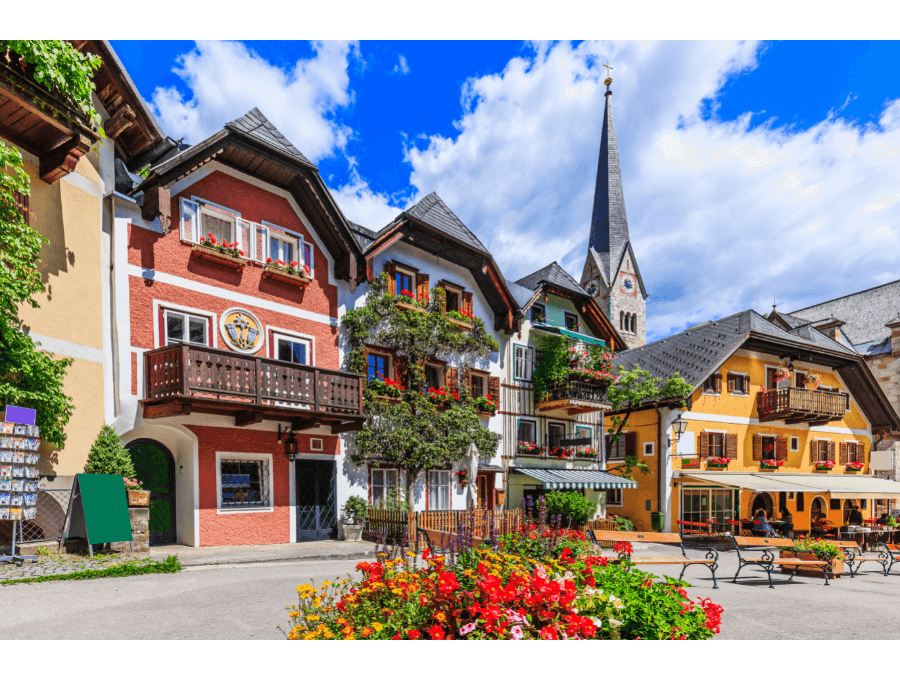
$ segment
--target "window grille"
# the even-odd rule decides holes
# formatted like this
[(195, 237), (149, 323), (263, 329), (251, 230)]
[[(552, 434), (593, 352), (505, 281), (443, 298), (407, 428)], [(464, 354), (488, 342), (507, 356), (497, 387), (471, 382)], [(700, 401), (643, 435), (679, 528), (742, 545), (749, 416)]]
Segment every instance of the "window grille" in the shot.
[(222, 494), (221, 507), (225, 508), (258, 507), (270, 507), (269, 488), (269, 475), (268, 462), (263, 460), (247, 460), (221, 459), (220, 464), (221, 486)]

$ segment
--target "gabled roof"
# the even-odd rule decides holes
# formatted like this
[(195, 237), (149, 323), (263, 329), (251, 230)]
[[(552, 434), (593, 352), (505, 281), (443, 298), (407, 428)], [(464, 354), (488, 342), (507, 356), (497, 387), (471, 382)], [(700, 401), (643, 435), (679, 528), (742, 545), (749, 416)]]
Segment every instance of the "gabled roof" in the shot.
[(529, 289), (509, 280), (505, 280), (507, 287), (510, 291), (519, 307), (524, 310), (539, 294), (539, 289), (535, 290)]
[(589, 293), (555, 261), (539, 270), (518, 280), (517, 284), (532, 291), (540, 289), (543, 283), (547, 283), (563, 290), (579, 295), (590, 297)]
[(403, 212), (414, 218), (447, 234), (478, 251), (487, 254), (488, 250), (480, 241), (449, 208), (436, 193), (432, 192)]
[(355, 239), (363, 250), (369, 246), (376, 237), (377, 233), (363, 226), (348, 220), (348, 224)]
[(316, 167), (262, 114), (258, 108), (255, 108), (243, 116), (225, 125), (225, 129), (230, 129), (248, 136), (276, 151), (291, 156), (308, 165)]

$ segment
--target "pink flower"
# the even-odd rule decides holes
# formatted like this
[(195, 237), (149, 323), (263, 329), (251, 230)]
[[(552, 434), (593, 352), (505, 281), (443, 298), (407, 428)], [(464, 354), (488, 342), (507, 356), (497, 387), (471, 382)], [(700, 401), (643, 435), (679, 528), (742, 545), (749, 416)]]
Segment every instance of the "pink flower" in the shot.
[(523, 638), (524, 636), (521, 626), (517, 625), (510, 629), (510, 634), (512, 638), (518, 640)]
[(459, 629), (460, 635), (467, 635), (473, 631), (474, 631), (476, 627), (476, 623), (472, 622), (464, 625)]

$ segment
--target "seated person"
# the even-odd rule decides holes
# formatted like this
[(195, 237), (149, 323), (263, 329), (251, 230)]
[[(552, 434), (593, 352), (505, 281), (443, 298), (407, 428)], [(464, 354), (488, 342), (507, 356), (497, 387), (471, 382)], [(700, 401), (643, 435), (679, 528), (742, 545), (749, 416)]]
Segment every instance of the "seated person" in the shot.
[[(775, 537), (776, 533), (767, 520), (767, 515), (764, 509), (760, 508), (754, 516), (754, 523), (756, 531), (763, 533), (765, 537)], [(760, 528), (759, 522), (762, 523)]]
[(791, 539), (794, 539), (793, 532), (794, 528), (792, 515), (787, 508), (783, 508), (781, 512), (781, 519), (783, 523), (781, 529), (784, 536)]
[(859, 509), (859, 505), (854, 505), (848, 516), (847, 524), (852, 525), (858, 526), (863, 525), (864, 519), (862, 514)]

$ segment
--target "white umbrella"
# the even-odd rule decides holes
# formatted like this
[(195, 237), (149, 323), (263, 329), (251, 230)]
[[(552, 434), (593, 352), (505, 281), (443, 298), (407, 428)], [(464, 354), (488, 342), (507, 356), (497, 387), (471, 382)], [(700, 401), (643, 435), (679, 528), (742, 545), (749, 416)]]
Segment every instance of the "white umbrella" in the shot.
[(478, 451), (475, 444), (471, 442), (467, 454), (467, 509), (471, 510), (477, 507), (477, 489), (476, 489), (478, 469)]

